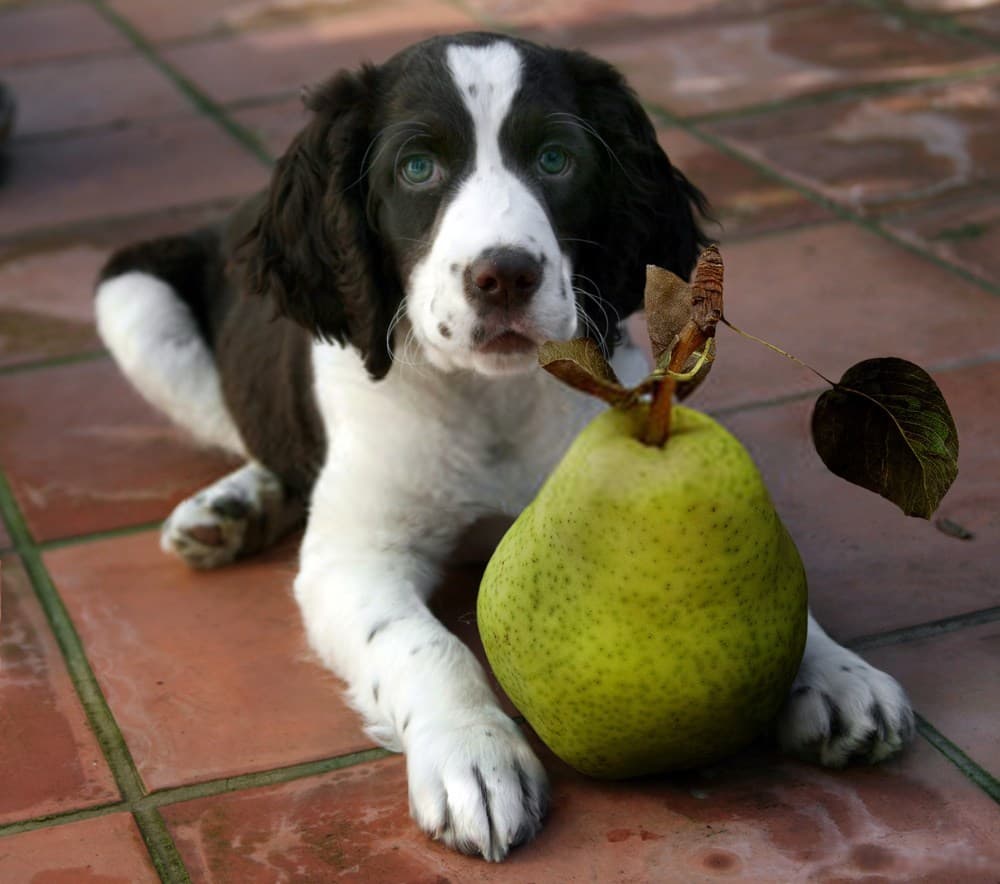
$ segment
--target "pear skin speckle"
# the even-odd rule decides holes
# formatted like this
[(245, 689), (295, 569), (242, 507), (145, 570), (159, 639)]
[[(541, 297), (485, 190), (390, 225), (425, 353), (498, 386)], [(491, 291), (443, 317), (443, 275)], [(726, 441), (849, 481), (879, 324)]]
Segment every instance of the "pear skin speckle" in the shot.
[(606, 411), (585, 428), (537, 496), (502, 539), (485, 572), (478, 600), (478, 625), (491, 667), (509, 696), (552, 752), (582, 772), (596, 777), (615, 778), (695, 766), (723, 757), (753, 739), (776, 714), (798, 670), (805, 642), (807, 607), (805, 574), (798, 552), (776, 513), (756, 466), (741, 444), (710, 417), (683, 407), (674, 408), (671, 436), (663, 449), (640, 443), (645, 406)]

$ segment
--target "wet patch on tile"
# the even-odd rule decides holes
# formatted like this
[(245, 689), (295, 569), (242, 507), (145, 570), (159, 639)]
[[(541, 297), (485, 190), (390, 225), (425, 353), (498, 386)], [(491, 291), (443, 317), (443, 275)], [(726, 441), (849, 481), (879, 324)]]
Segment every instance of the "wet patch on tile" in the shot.
[(620, 29), (612, 23), (593, 28), (581, 45), (621, 67), (643, 99), (686, 117), (725, 112), (874, 83), (899, 82), (969, 70), (996, 59), (991, 50), (961, 40), (901, 26), (898, 21), (881, 13), (832, 3), (679, 29), (670, 16), (645, 16)]
[(11, 882), (31, 882), (35, 884), (153, 884), (160, 881), (146, 851), (142, 837), (130, 815), (124, 813), (5, 837), (0, 843), (0, 879)]
[(928, 201), (913, 210), (885, 218), (883, 223), (905, 239), (996, 285), (1000, 285), (1000, 187), (985, 184), (973, 190)]
[(794, 189), (778, 182), (749, 165), (726, 155), (679, 129), (667, 129), (660, 132), (660, 140), (670, 159), (708, 198), (713, 219), (704, 223), (708, 235), (725, 243), (728, 238), (757, 234), (832, 219), (829, 212)]
[(710, 125), (709, 130), (768, 164), (822, 192), (825, 196), (858, 211), (874, 214), (920, 208), (928, 201), (975, 192), (994, 181), (1000, 172), (1000, 155), (995, 151), (1000, 132), (1000, 78), (991, 77), (785, 110)]
[[(69, 677), (57, 643), (30, 586), (30, 581), (16, 556), (4, 556), (2, 563), (2, 619), (0, 623), (0, 740), (4, 761), (3, 788), (0, 792), (0, 824), (114, 802), (120, 796)], [(0, 879), (2, 874), (4, 850), (0, 846)]]
[(408, 818), (404, 762), (389, 759), (290, 784), (173, 805), (162, 812), (192, 875), (221, 882), (291, 880), (297, 875), (318, 880), (336, 875), (348, 881), (395, 880), (420, 881), (661, 881), (671, 884), (733, 875), (746, 880), (841, 880), (874, 873), (898, 881), (968, 880), (985, 884), (1000, 871), (1000, 854), (994, 842), (1000, 828), (992, 803), (924, 744), (899, 761), (880, 768), (826, 772), (752, 752), (703, 773), (612, 783), (586, 780), (542, 752), (553, 779), (553, 805), (545, 828), (535, 842), (516, 849), (501, 866), (462, 856), (427, 839)]

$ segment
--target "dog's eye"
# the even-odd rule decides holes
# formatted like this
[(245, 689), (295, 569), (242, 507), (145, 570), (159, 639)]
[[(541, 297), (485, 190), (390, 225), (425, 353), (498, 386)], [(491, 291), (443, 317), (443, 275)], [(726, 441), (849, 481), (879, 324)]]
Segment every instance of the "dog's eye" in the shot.
[(406, 183), (416, 186), (426, 185), (435, 182), (440, 176), (440, 171), (433, 157), (426, 154), (418, 154), (405, 158), (400, 167), (400, 175)]
[(570, 157), (566, 151), (558, 147), (551, 146), (545, 148), (539, 155), (537, 163), (539, 169), (543, 174), (551, 176), (560, 175), (566, 172), (570, 163)]

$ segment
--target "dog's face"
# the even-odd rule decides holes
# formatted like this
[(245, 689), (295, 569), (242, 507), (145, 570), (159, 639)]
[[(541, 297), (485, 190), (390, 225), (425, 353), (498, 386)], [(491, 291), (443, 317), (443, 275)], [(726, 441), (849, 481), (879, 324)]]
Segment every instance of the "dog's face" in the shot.
[(358, 346), (375, 378), (388, 372), (394, 352), (407, 345), (396, 332), (402, 318), (425, 360), (442, 370), (470, 369), (490, 376), (534, 368), (537, 343), (587, 334), (610, 350), (616, 340), (619, 322), (640, 304), (646, 263), (657, 263), (686, 276), (703, 241), (691, 208), (701, 206), (700, 194), (669, 164), (643, 111), (613, 68), (580, 53), (569, 53), (493, 35), (471, 34), (420, 43), (378, 68), (366, 67), (357, 75), (341, 74), (309, 97), (316, 116), (279, 164), (266, 208), (249, 242), (249, 287), (274, 296), (280, 309), (318, 335)]
[(393, 119), (386, 119), (373, 146), (375, 157), (369, 177), (378, 207), (378, 226), (402, 272), (408, 316), (415, 336), (429, 360), (442, 368), (471, 368), (490, 375), (533, 366), (538, 342), (572, 337), (578, 329), (577, 296), (573, 284), (573, 240), (587, 225), (588, 195), (599, 173), (594, 147), (577, 121), (572, 90), (561, 68), (542, 52), (531, 58), (507, 41), (480, 45), (445, 45), (440, 53), (412, 58), (390, 97)]

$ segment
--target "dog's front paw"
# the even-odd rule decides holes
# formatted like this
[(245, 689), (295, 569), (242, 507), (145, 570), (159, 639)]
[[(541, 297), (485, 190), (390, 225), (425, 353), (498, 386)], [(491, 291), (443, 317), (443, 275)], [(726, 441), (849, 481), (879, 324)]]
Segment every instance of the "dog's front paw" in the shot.
[(484, 710), (484, 714), (471, 723), (459, 724), (437, 721), (411, 727), (407, 748), (410, 813), (422, 830), (451, 847), (467, 854), (478, 854), (493, 862), (503, 860), (511, 848), (532, 839), (540, 829), (548, 804), (548, 785), (545, 771), (513, 721), (498, 710)]
[(841, 767), (852, 761), (876, 763), (896, 754), (912, 738), (914, 731), (914, 716), (909, 700), (899, 683), (889, 675), (875, 668), (847, 649), (836, 647), (837, 653), (803, 665), (778, 720), (778, 741), (784, 750), (799, 757), (831, 767)]

